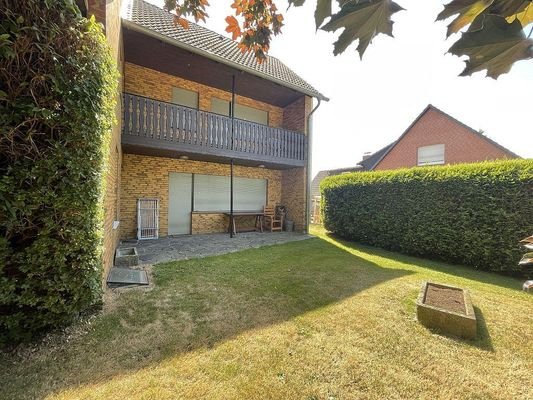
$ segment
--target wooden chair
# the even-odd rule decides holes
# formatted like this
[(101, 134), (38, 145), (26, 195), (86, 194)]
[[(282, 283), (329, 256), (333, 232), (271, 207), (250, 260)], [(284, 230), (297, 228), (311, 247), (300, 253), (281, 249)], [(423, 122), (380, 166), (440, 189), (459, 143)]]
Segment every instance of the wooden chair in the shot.
[(276, 211), (276, 207), (272, 206), (265, 206), (264, 211), (263, 220), (267, 228), (270, 228), (270, 232), (278, 231), (282, 232), (284, 216), (283, 213), (279, 213)]

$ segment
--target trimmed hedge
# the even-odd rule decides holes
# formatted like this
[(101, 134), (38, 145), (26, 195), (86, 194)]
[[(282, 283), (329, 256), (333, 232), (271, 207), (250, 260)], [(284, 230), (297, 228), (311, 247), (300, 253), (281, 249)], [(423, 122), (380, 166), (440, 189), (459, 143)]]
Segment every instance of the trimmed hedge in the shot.
[(408, 254), (438, 259), (470, 266), (477, 269), (513, 273), (520, 271), (517, 263), (522, 255), (517, 244), (519, 240), (533, 233), (533, 160), (511, 160), (446, 166), (414, 168), (388, 171), (351, 173), (329, 177), (321, 185), (323, 218), (326, 229), (344, 238)]
[(24, 340), (47, 328), (68, 323), (75, 315), (101, 301), (102, 201), (106, 151), (113, 122), (118, 75), (100, 24), (83, 18), (72, 0), (5, 0), (0, 10), (0, 343)]

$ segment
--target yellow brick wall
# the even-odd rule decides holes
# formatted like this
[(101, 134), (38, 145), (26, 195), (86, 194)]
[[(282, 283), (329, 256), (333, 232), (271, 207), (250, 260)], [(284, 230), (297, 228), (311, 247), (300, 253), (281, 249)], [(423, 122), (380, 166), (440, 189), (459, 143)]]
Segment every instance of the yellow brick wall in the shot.
[(229, 218), (223, 214), (217, 213), (192, 213), (192, 234), (202, 234), (209, 233), (222, 232), (227, 231), (229, 224)]
[[(227, 164), (214, 163), (199, 161), (185, 160), (129, 154), (124, 154), (122, 162), (120, 212), (120, 230), (121, 238), (134, 238), (136, 234), (136, 199), (143, 197), (156, 198), (160, 199), (159, 224), (159, 236), (166, 236), (168, 232), (168, 207), (169, 173), (174, 172), (229, 176), (231, 167)], [(282, 171), (263, 168), (246, 167), (235, 165), (234, 170), (234, 176), (239, 177), (268, 179), (268, 204), (279, 204), (282, 198), (281, 182), (282, 178)], [(221, 214), (195, 213), (192, 217), (193, 233), (200, 233), (221, 232), (226, 230), (228, 225), (225, 217)], [(245, 221), (243, 226), (250, 223)]]
[(281, 203), (287, 207), (287, 219), (294, 221), (295, 231), (304, 231), (306, 228), (306, 178), (305, 172), (307, 168), (293, 168), (282, 171), (282, 190)]
[[(306, 175), (306, 168), (294, 168), (282, 171), (282, 196), (281, 203), (287, 207), (287, 218), (294, 221), (296, 231), (301, 231), (305, 230), (307, 225), (306, 210), (306, 194), (307, 190)], [(307, 117), (311, 111), (313, 106), (313, 101), (311, 97), (307, 96), (303, 96), (284, 108), (283, 126), (287, 129), (299, 131), (307, 135)]]
[[(102, 23), (102, 24), (106, 30), (106, 0), (87, 0), (87, 16), (89, 17), (94, 15), (96, 21)], [(114, 0), (117, 1), (119, 0)]]
[(306, 115), (305, 111), (306, 101), (307, 96), (303, 96), (298, 99), (284, 108), (283, 119), (283, 127), (286, 129), (306, 133)]
[[(116, 122), (112, 130), (108, 152), (104, 199), (104, 226), (103, 249), (103, 265), (104, 269), (103, 280), (107, 276), (107, 272), (113, 264), (115, 250), (119, 240), (119, 229), (113, 229), (113, 222), (119, 219), (120, 183), (120, 174), (122, 154), (120, 138), (121, 132), (122, 106), (121, 107), (122, 80), (121, 76), (116, 96), (117, 102), (115, 113)], [(92, 3), (100, 6), (95, 11), (100, 11), (97, 15), (105, 26), (106, 39), (111, 49), (112, 56), (116, 61), (118, 71), (122, 77), (123, 53), (120, 12), (121, 0), (97, 0)]]
[[(147, 97), (161, 101), (170, 102), (172, 95), (172, 88), (175, 87), (195, 91), (199, 93), (199, 110), (211, 111), (211, 98), (214, 97), (229, 101), (231, 101), (231, 93), (195, 82), (191, 81), (134, 64), (126, 62), (124, 66), (125, 82), (125, 92)], [(279, 107), (242, 96), (236, 96), (236, 103), (267, 111), (269, 120), (269, 125), (275, 127), (282, 127), (284, 115), (283, 108)]]
[[(229, 223), (229, 217), (220, 213), (208, 213), (196, 212), (192, 214), (192, 234), (200, 234), (222, 232), (228, 231)], [(256, 226), (255, 216), (237, 216), (236, 219), (237, 228), (239, 231), (246, 230), (253, 230)], [(275, 204), (279, 204), (278, 200)]]

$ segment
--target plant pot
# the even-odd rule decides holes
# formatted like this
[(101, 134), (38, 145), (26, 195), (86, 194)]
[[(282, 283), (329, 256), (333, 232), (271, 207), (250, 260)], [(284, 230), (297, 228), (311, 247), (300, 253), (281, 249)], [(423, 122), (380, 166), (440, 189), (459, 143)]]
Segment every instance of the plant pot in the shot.
[(292, 232), (294, 229), (294, 221), (288, 220), (286, 220), (285, 223), (285, 231), (290, 232)]

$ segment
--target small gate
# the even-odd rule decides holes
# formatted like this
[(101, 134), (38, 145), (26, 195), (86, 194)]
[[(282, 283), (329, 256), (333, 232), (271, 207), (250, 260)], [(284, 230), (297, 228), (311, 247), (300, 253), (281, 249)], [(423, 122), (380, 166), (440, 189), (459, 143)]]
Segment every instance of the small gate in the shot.
[(150, 239), (158, 239), (159, 215), (159, 199), (141, 198), (137, 200), (137, 220), (138, 224), (137, 231), (137, 237), (139, 240)]
[(321, 198), (320, 196), (316, 196), (312, 198), (311, 217), (311, 223), (316, 224), (320, 224), (322, 223), (321, 219), (321, 215), (320, 206)]

